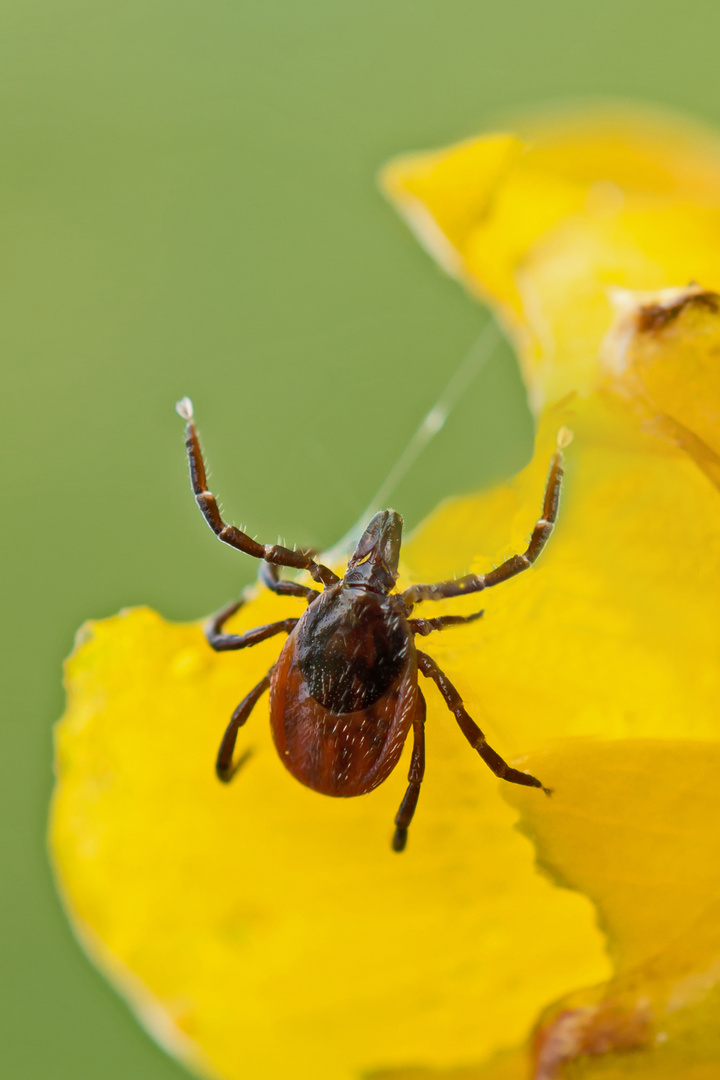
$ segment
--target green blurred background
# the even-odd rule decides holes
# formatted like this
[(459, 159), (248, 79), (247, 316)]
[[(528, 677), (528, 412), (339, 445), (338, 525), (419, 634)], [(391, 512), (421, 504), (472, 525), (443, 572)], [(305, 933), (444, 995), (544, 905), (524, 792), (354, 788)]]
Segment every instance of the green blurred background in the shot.
[[(175, 399), (190, 394), (227, 514), (267, 539), (328, 546), (355, 520), (487, 319), (423, 254), (375, 189), (377, 167), (398, 151), (432, 147), (492, 125), (516, 107), (602, 96), (669, 104), (718, 121), (718, 3), (536, 0), (376, 0), (236, 1), (5, 0), (0, 11), (2, 303), (4, 572), (2, 768), (2, 940), (0, 946), (0, 1075), (17, 1080), (169, 1080), (186, 1074), (151, 1043), (75, 945), (55, 897), (43, 843), (51, 784), (51, 725), (62, 709), (60, 665), (82, 620), (147, 602), (174, 619), (196, 618), (223, 603), (254, 575), (252, 562), (215, 543), (190, 498)], [(518, 469), (530, 452), (532, 427), (513, 357), (499, 347), (436, 440), (392, 499), (412, 525), (440, 498)]]

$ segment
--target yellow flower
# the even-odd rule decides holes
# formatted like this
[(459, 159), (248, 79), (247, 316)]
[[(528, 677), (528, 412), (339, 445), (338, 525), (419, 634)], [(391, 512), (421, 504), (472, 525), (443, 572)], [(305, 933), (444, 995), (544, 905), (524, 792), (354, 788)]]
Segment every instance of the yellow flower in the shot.
[(437, 152), (401, 157), (383, 171), (382, 186), (442, 265), (498, 310), (521, 354), (536, 401), (550, 401), (572, 390), (588, 391), (597, 385), (599, 347), (612, 319), (612, 289), (655, 290), (697, 282), (709, 289), (720, 290), (720, 141), (714, 133), (662, 114), (618, 111), (593, 114), (583, 112), (523, 124), (523, 134), (483, 136)]
[[(356, 1080), (366, 1075), (521, 1080), (574, 1077), (710, 1080), (720, 1067), (716, 1020), (720, 977), (719, 891), (720, 625), (717, 615), (720, 526), (716, 466), (720, 315), (708, 286), (720, 283), (720, 256), (710, 254), (718, 166), (708, 140), (681, 130), (637, 129), (625, 121), (582, 133), (556, 130), (525, 152), (516, 137), (495, 136), (391, 166), (385, 182), (453, 269), (500, 306), (524, 352), (538, 395), (583, 391), (544, 409), (532, 464), (508, 485), (443, 504), (404, 546), (401, 585), (483, 570), (524, 545), (540, 508), (548, 461), (560, 426), (574, 430), (558, 529), (534, 569), (482, 596), (432, 605), (432, 615), (486, 609), (482, 620), (433, 635), (423, 643), (459, 689), (493, 746), (555, 790), (552, 798), (497, 782), (470, 749), (431, 684), (428, 688), (428, 767), (407, 851), (399, 857), (388, 850), (393, 817), (404, 791), (408, 757), (376, 792), (350, 801), (320, 797), (294, 781), (274, 753), (262, 705), (241, 733), (254, 756), (229, 788), (213, 776), (214, 753), (232, 708), (269, 668), (280, 648), (273, 640), (241, 653), (213, 654), (196, 625), (173, 625), (144, 608), (89, 626), (68, 664), (68, 707), (59, 729), (50, 845), (68, 911), (84, 945), (162, 1043), (200, 1071), (224, 1077)], [(257, 591), (233, 620), (238, 630), (300, 613), (301, 602)], [(638, 220), (649, 212), (659, 230), (687, 223), (674, 256)], [(647, 291), (685, 284), (692, 277), (703, 287), (657, 295)]]

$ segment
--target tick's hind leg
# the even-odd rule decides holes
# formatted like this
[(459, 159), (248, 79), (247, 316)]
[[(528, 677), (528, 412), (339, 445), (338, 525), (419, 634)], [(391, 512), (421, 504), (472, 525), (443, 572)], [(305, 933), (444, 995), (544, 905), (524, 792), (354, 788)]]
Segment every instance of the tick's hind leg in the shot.
[(526, 786), (542, 788), (546, 795), (551, 795), (550, 789), (544, 787), (539, 779), (529, 774), (513, 768), (506, 763), (498, 753), (489, 746), (482, 731), (467, 713), (458, 691), (430, 656), (418, 651), (417, 656), (418, 668), (427, 677), (433, 679), (450, 711), (454, 714), (460, 728), (468, 741), (496, 776), (510, 782)]
[(414, 743), (408, 777), (408, 787), (394, 821), (396, 827), (392, 842), (392, 849), (397, 852), (403, 851), (406, 845), (408, 829), (411, 822), (417, 805), (421, 783), (423, 779), (425, 766), (425, 733), (426, 705), (424, 697), (418, 687), (418, 696), (415, 716), (413, 722)]
[(250, 751), (247, 751), (233, 763), (232, 759), (239, 729), (245, 724), (258, 700), (269, 687), (272, 671), (272, 667), (267, 675), (256, 685), (236, 708), (223, 737), (219, 750), (216, 762), (216, 770), (218, 778), (223, 782), (228, 783), (241, 766), (245, 763), (250, 755)]

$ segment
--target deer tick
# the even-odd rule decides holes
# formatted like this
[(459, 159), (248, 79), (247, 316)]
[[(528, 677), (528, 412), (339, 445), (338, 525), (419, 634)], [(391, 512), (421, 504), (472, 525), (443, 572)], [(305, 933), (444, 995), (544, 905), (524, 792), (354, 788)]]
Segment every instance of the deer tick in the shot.
[[(235, 709), (219, 748), (215, 769), (221, 781), (229, 782), (245, 758), (233, 759), (237, 735), (263, 693), (269, 689), (271, 730), (281, 760), (296, 779), (317, 792), (335, 797), (352, 797), (370, 792), (385, 780), (396, 765), (411, 728), (413, 743), (407, 789), (394, 821), (393, 851), (403, 851), (418, 798), (425, 767), (424, 733), (427, 705), (418, 683), (418, 672), (435, 683), (466, 739), (496, 776), (513, 783), (542, 789), (539, 779), (508, 765), (488, 744), (482, 731), (466, 711), (459, 692), (431, 657), (415, 647), (415, 638), (479, 618), (483, 613), (411, 619), (412, 610), (419, 602), (468, 595), (502, 583), (532, 566), (551, 535), (557, 514), (562, 480), (561, 444), (552, 458), (542, 511), (525, 552), (513, 556), (486, 574), (473, 574), (440, 583), (413, 585), (395, 594), (403, 520), (391, 509), (375, 514), (362, 535), (342, 578), (313, 558), (313, 552), (260, 543), (223, 520), (215, 496), (208, 490), (206, 472), (189, 398), (183, 398), (176, 409), (186, 422), (186, 445), (193, 495), (207, 523), (221, 541), (262, 561), (258, 577), (265, 586), (279, 595), (300, 597), (309, 604), (302, 616), (264, 625), (241, 634), (225, 633), (224, 625), (244, 601), (233, 601), (209, 620), (204, 630), (211, 648), (220, 652), (247, 648), (282, 632), (289, 635), (275, 664)], [(279, 577), (279, 566), (306, 571), (322, 591)]]

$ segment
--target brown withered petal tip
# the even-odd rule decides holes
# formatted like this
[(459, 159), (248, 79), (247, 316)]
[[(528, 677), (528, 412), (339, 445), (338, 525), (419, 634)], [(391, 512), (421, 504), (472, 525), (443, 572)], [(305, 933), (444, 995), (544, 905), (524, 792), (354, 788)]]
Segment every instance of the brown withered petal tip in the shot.
[(676, 319), (686, 308), (694, 306), (703, 307), (713, 313), (717, 313), (720, 308), (720, 295), (710, 291), (701, 291), (697, 292), (689, 292), (669, 304), (654, 303), (646, 305), (640, 308), (636, 316), (636, 326), (639, 333), (656, 333), (661, 331)]

